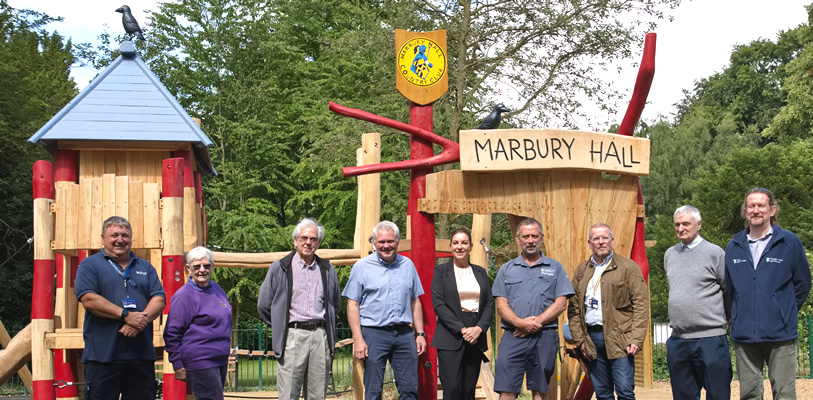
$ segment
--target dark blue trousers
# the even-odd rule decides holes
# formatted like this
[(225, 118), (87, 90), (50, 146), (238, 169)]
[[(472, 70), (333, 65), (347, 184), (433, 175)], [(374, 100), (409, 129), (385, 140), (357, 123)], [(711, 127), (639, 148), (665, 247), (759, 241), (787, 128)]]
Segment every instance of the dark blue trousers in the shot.
[(635, 395), (634, 390), (635, 386), (634, 377), (635, 373), (634, 356), (628, 356), (615, 359), (608, 359), (605, 344), (603, 332), (600, 331), (596, 332), (589, 332), (589, 336), (595, 345), (597, 351), (597, 355), (596, 359), (587, 363), (588, 374), (593, 384), (597, 400), (614, 400), (614, 391), (619, 400), (635, 400)]
[(418, 363), (417, 348), (413, 329), (407, 325), (393, 329), (370, 327), (362, 327), (362, 335), (368, 347), (368, 358), (366, 359), (363, 379), (365, 388), (365, 400), (380, 400), (382, 394), (384, 373), (387, 361), (389, 361), (395, 377), (396, 384), (401, 400), (417, 400), (418, 384), (417, 367)]
[(707, 400), (713, 400), (730, 399), (730, 385), (733, 374), (732, 370), (730, 350), (726, 335), (694, 339), (685, 339), (670, 337), (667, 341), (667, 362), (670, 374), (673, 398), (678, 399), (700, 399), (700, 389), (705, 387)]
[(155, 377), (154, 361), (140, 360), (128, 360), (105, 363), (91, 361), (85, 362), (85, 400), (135, 400), (155, 400), (157, 388)]
[(187, 382), (196, 400), (224, 400), (223, 389), (227, 371), (227, 364), (222, 366), (199, 370), (191, 371), (187, 370)]

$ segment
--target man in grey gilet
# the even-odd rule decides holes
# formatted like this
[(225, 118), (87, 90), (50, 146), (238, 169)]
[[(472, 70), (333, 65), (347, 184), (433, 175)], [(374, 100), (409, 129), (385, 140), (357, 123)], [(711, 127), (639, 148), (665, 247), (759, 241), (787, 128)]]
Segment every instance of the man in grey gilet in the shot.
[(726, 328), (731, 315), (731, 299), (726, 291), (725, 276), (725, 252), (718, 246), (703, 239), (699, 234), (702, 223), (699, 209), (686, 204), (674, 212), (674, 224), (676, 233), (681, 242), (668, 249), (664, 256), (664, 265), (669, 285), (668, 312), (672, 333), (667, 342), (667, 360), (674, 399), (700, 399), (700, 389), (705, 388), (707, 400), (730, 399), (730, 383), (732, 379), (732, 369), (729, 345), (726, 335)]

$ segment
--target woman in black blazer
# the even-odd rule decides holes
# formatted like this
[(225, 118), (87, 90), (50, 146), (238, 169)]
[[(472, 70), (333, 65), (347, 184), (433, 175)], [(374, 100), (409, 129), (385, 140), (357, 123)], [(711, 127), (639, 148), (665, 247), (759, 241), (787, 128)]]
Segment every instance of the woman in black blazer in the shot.
[(432, 282), (432, 298), (434, 310), (437, 316), (436, 330), (430, 345), (438, 349), (438, 370), (443, 389), (443, 400), (473, 400), (482, 360), (488, 361), (484, 354), (488, 349), (487, 337), (485, 333), (490, 326), (494, 313), (494, 303), (486, 270), (479, 266), (469, 264), (469, 255), (472, 249), (471, 235), (466, 228), (459, 228), (452, 232), (450, 246), (454, 261), (436, 266)]

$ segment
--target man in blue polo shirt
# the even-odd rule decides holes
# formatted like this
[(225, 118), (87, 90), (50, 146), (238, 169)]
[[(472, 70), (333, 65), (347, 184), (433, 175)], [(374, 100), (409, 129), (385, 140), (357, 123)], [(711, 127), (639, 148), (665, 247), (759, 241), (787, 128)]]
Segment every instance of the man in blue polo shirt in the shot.
[(356, 358), (366, 360), (363, 379), (366, 400), (381, 400), (384, 372), (387, 360), (391, 365), (401, 400), (417, 399), (418, 384), (417, 369), (418, 356), (427, 349), (423, 321), (422, 307), (418, 298), (423, 291), (416, 269), (411, 260), (397, 253), (400, 235), (398, 227), (390, 221), (381, 221), (373, 230), (374, 253), (360, 260), (354, 265), (342, 295), (348, 299), (347, 309), (348, 319), (354, 341), (353, 352)]
[(520, 222), (515, 236), (522, 247), (522, 255), (501, 266), (494, 282), (492, 292), (495, 297), (496, 308), (502, 319), (502, 326), (505, 330), (499, 346), (494, 385), (494, 391), (500, 393), (500, 400), (515, 399), (521, 390), (523, 378), (527, 373), (527, 388), (531, 390), (534, 400), (541, 400), (547, 398), (548, 384), (553, 373), (558, 346), (557, 318), (566, 308), (568, 298), (575, 293), (563, 267), (558, 261), (548, 258), (540, 252), (543, 239), (541, 222), (528, 218)]
[(102, 251), (83, 260), (77, 271), (75, 287), (76, 295), (86, 310), (83, 331), (85, 345), (82, 360), (85, 365), (85, 400), (91, 400), (137, 399), (148, 400), (154, 399), (156, 394), (152, 321), (161, 314), (165, 306), (165, 293), (154, 267), (147, 261), (136, 256), (131, 250), (132, 229), (128, 221), (121, 217), (113, 216), (104, 221), (102, 239), (104, 247)]

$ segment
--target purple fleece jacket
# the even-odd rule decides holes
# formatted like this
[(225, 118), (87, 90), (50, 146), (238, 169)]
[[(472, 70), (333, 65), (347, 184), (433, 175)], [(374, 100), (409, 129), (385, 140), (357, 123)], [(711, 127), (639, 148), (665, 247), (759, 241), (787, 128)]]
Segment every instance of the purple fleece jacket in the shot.
[(175, 370), (183, 368), (192, 371), (227, 365), (230, 351), (230, 339), (232, 324), (232, 309), (222, 288), (211, 279), (207, 287), (201, 288), (190, 279), (188, 282), (177, 291), (170, 301), (170, 308), (164, 332), (165, 349), (169, 354), (169, 359)]

